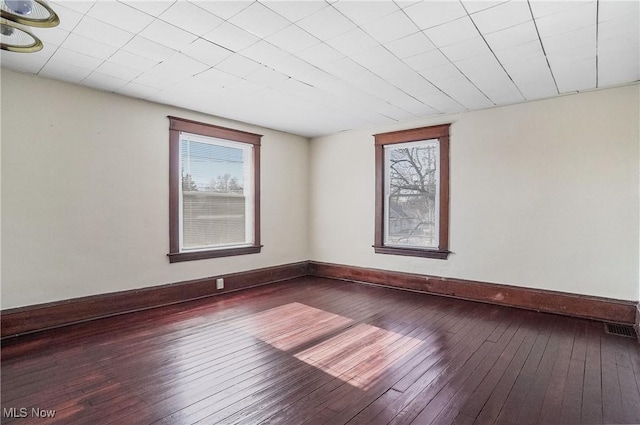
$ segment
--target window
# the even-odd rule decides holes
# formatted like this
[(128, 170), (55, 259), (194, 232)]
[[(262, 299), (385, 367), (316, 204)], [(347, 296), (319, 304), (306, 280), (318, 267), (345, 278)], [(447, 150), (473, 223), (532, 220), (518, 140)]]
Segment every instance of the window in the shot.
[(261, 251), (260, 238), (259, 177), (260, 135), (224, 128), (169, 116), (170, 123), (170, 251), (168, 255), (171, 262), (186, 261), (227, 256), (257, 253)]
[(375, 135), (376, 173), (376, 204), (374, 249), (376, 253), (426, 257), (445, 260), (448, 256), (449, 181), (449, 124)]

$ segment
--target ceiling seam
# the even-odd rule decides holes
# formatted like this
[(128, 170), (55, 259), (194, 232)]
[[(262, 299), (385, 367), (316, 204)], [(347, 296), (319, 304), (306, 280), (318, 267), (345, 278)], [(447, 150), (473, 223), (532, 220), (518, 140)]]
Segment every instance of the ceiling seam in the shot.
[(477, 26), (477, 25), (473, 18), (469, 13), (464, 5), (461, 0), (460, 1), (461, 5), (467, 14), (483, 41), (494, 57), (509, 79), (513, 85), (518, 91), (518, 92), (522, 97), (522, 99), (526, 101), (527, 99), (504, 66), (490, 45), (487, 41), (484, 35)]
[(542, 41), (536, 21), (532, 11), (531, 4), (530, 0), (527, 0), (527, 4), (529, 9), (539, 42), (543, 52), (549, 70), (555, 86), (557, 94), (561, 94), (560, 93), (556, 79), (552, 69)]

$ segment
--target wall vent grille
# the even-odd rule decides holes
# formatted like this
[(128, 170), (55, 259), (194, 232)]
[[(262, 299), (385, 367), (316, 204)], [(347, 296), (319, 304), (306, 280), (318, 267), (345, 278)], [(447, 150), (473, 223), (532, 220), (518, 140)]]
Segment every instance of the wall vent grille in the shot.
[(636, 338), (636, 334), (633, 326), (610, 323), (604, 323), (605, 329), (605, 333), (615, 335), (632, 338)]

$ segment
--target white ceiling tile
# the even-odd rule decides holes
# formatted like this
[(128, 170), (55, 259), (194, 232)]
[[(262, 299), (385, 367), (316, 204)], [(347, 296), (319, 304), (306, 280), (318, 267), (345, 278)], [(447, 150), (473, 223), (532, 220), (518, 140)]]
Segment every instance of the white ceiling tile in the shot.
[(525, 99), (519, 92), (492, 53), (489, 53), (484, 55), (456, 62), (455, 64), (458, 68), (470, 81), (496, 104), (505, 104), (519, 102)]
[(230, 22), (261, 38), (267, 37), (281, 30), (290, 24), (290, 22), (260, 3), (255, 2), (228, 20)]
[(212, 42), (235, 52), (239, 51), (257, 42), (259, 38), (240, 28), (228, 22), (225, 22), (212, 31), (202, 37)]
[(186, 30), (190, 33), (201, 36), (213, 30), (223, 22), (222, 19), (191, 3), (184, 1), (178, 1), (160, 15), (161, 19), (175, 26)]
[(430, 29), (425, 30), (425, 33), (430, 40), (438, 47), (442, 47), (454, 44), (469, 39), (477, 37), (480, 35), (476, 28), (469, 17), (463, 17), (458, 19)]
[(290, 55), (289, 53), (281, 49), (266, 41), (262, 40), (240, 52), (244, 56), (264, 65), (274, 68), (278, 67), (282, 60)]
[(612, 46), (612, 49), (599, 49), (598, 56), (598, 87), (605, 87), (609, 85), (617, 85), (640, 80), (640, 58), (637, 48), (633, 50), (625, 49), (622, 51), (616, 49), (617, 46)]
[(157, 65), (159, 61), (152, 60), (139, 55), (134, 54), (124, 50), (119, 50), (109, 58), (109, 62), (129, 67), (139, 71), (144, 72), (152, 68)]
[(328, 6), (328, 4), (322, 1), (302, 1), (291, 0), (287, 1), (264, 1), (262, 2), (265, 6), (292, 22), (296, 22)]
[(78, 83), (87, 77), (92, 71), (91, 69), (81, 68), (81, 67), (51, 58), (41, 70), (38, 75), (55, 79), (72, 83)]
[(234, 53), (229, 50), (212, 43), (207, 40), (199, 38), (189, 45), (181, 50), (182, 53), (190, 57), (210, 66), (214, 66)]
[(142, 99), (145, 99), (150, 96), (159, 91), (159, 89), (132, 82), (129, 83), (116, 90), (117, 93), (125, 95)]
[(317, 69), (317, 68), (310, 64), (295, 56), (291, 55), (280, 60), (276, 68), (281, 72), (294, 78), (299, 78)]
[(274, 88), (278, 88), (282, 83), (290, 78), (290, 77), (280, 72), (275, 70), (268, 67), (263, 67), (253, 72), (245, 77), (246, 80), (254, 83), (264, 87)]
[(118, 49), (115, 47), (73, 33), (72, 32), (61, 46), (67, 49), (90, 56), (101, 59), (106, 59), (113, 55)]
[(223, 87), (237, 81), (240, 78), (213, 68), (202, 72), (190, 79), (200, 84), (203, 88), (214, 87)]
[[(240, 95), (242, 96), (247, 95), (251, 96), (255, 94), (265, 90), (265, 88), (261, 86), (243, 79), (239, 79), (234, 82), (227, 85), (223, 88), (234, 95)], [(250, 105), (252, 102), (246, 102), (246, 105)]]
[(310, 47), (321, 42), (320, 40), (305, 31), (296, 25), (291, 25), (272, 35), (266, 39), (268, 41), (281, 49), (291, 53), (295, 53)]
[(120, 88), (127, 84), (127, 81), (114, 77), (97, 72), (92, 72), (88, 77), (83, 80), (80, 84), (91, 87), (101, 90), (110, 91), (115, 91)]
[(640, 13), (640, 2), (636, 1), (600, 1), (598, 8), (598, 18), (599, 22), (605, 22), (613, 19), (622, 18), (628, 18), (635, 19), (637, 23)]
[(174, 3), (174, 1), (164, 0), (117, 0), (122, 3), (139, 10), (147, 14), (155, 17), (159, 16), (168, 8)]
[(361, 72), (366, 69), (351, 59), (347, 57), (322, 65), (322, 69), (330, 74), (335, 76), (341, 78)]
[(137, 77), (133, 82), (139, 84), (160, 89), (164, 89), (174, 84), (183, 78), (169, 75), (158, 75), (148, 72), (146, 72)]
[(406, 13), (420, 29), (428, 29), (457, 19), (467, 15), (466, 11), (458, 1), (427, 1), (423, 2), (419, 2), (404, 9)]
[(400, 76), (402, 77), (389, 78), (387, 81), (391, 84), (407, 93), (417, 97), (424, 94), (438, 92), (438, 89), (424, 77), (416, 72), (412, 72), (411, 74)]
[(592, 2), (593, 0), (563, 0), (559, 1), (530, 1), (529, 3), (534, 16), (536, 19), (555, 14)]
[(361, 29), (360, 28), (356, 28), (341, 35), (326, 41), (326, 43), (340, 52), (346, 55), (353, 55), (379, 45), (379, 43)]
[(311, 15), (297, 22), (296, 24), (318, 38), (323, 41), (337, 36), (355, 28), (355, 25), (334, 8), (332, 7), (326, 7)]
[(478, 28), (483, 34), (487, 34), (517, 25), (532, 20), (532, 16), (527, 2), (523, 1), (510, 1), (479, 12), (472, 15), (471, 18)]
[(120, 2), (112, 1), (98, 1), (87, 14), (87, 15), (109, 24), (125, 30), (132, 33), (138, 33), (144, 28), (152, 22), (153, 18), (149, 15)]
[(190, 77), (210, 68), (209, 66), (191, 58), (181, 53), (176, 53), (176, 54), (167, 59), (148, 71), (151, 73), (160, 76), (171, 76), (181, 80)]
[(426, 104), (430, 106), (441, 113), (456, 113), (464, 111), (466, 108), (458, 102), (441, 91), (437, 91), (437, 92), (425, 94), (417, 94), (416, 97)]
[(57, 5), (59, 4), (53, 5), (52, 6), (59, 17), (60, 21), (58, 28), (68, 31), (72, 31), (82, 18), (84, 13), (79, 13), (79, 12), (63, 6)]
[(120, 48), (134, 37), (132, 33), (115, 27), (85, 15), (75, 29), (74, 28), (74, 33), (112, 46)]
[(198, 37), (175, 26), (159, 20), (156, 20), (144, 29), (139, 35), (175, 50), (179, 50), (194, 42)]
[(388, 1), (370, 1), (366, 2), (354, 1), (340, 1), (332, 5), (349, 19), (358, 25), (362, 25), (388, 15), (399, 10), (398, 6), (394, 2)]
[(505, 3), (506, 0), (491, 1), (487, 0), (462, 0), (463, 5), (469, 14), (471, 14), (494, 7), (500, 4)]
[(543, 46), (548, 57), (571, 62), (582, 60), (596, 56), (596, 25), (584, 28), (571, 32), (565, 33), (542, 39)]
[(108, 61), (101, 64), (96, 70), (98, 72), (109, 76), (118, 78), (126, 81), (130, 81), (136, 78), (141, 72), (135, 69)]
[(417, 71), (421, 71), (425, 69), (436, 67), (450, 62), (439, 50), (433, 50), (428, 52), (427, 52), (404, 59), (404, 62), (412, 68)]
[(539, 38), (533, 20), (522, 24), (518, 25), (492, 33), (485, 35), (485, 39), (494, 51), (516, 46), (522, 44), (537, 40)]
[(136, 36), (124, 46), (123, 50), (157, 62), (160, 62), (175, 54), (176, 51), (160, 44), (140, 36)]
[(462, 76), (459, 70), (451, 63), (447, 62), (437, 66), (428, 68), (421, 71), (418, 73), (436, 86), (441, 81), (456, 77), (456, 78)]
[(462, 42), (441, 48), (441, 52), (451, 61), (457, 61), (487, 54), (491, 52), (485, 41), (482, 37), (477, 37), (475, 38), (469, 39)]
[(47, 43), (51, 44), (60, 45), (70, 36), (70, 32), (61, 28), (58, 26), (53, 28), (30, 28), (31, 32), (39, 38), (43, 43)]
[(503, 65), (511, 63), (525, 63), (531, 59), (544, 58), (545, 54), (539, 41), (531, 42), (500, 50), (494, 51), (497, 57)]
[(83, 15), (87, 13), (94, 5), (96, 1), (71, 0), (61, 0), (57, 1), (52, 1), (51, 4), (52, 7), (57, 8), (60, 6), (70, 9)]
[(344, 57), (344, 55), (325, 43), (320, 43), (302, 51), (297, 54), (299, 58), (309, 63), (314, 65), (319, 66), (323, 64), (331, 62), (336, 61)]
[(351, 58), (358, 63), (364, 67), (369, 68), (378, 66), (383, 65), (394, 62), (400, 62), (395, 56), (382, 46), (379, 45), (376, 47), (365, 50), (360, 53), (352, 55)]
[(82, 68), (89, 69), (93, 70), (97, 68), (104, 60), (93, 57), (67, 49), (63, 48), (59, 48), (52, 57), (56, 60), (62, 62)]
[(470, 82), (463, 75), (457, 74), (459, 75), (449, 79), (440, 81), (435, 85), (448, 94), (449, 94), (451, 98), (465, 107), (470, 110), (481, 109), (494, 106), (494, 103), (491, 101), (483, 94)]
[(216, 69), (220, 70), (238, 77), (244, 77), (262, 67), (262, 65), (252, 60), (238, 54), (235, 54), (230, 57), (226, 59), (216, 66)]
[(521, 62), (515, 62), (505, 65), (505, 69), (513, 81), (520, 90), (527, 100), (537, 99), (551, 97), (558, 94), (554, 81), (546, 61), (541, 55), (541, 57)]
[(618, 17), (598, 24), (598, 41), (599, 45), (610, 40), (617, 42), (623, 40), (627, 40), (633, 44), (637, 45), (640, 41), (640, 20), (638, 15), (627, 15), (629, 16)]
[(537, 19), (536, 24), (541, 38), (545, 38), (577, 30), (586, 27), (595, 26), (596, 22), (597, 5), (594, 1)]
[(378, 76), (390, 82), (396, 80), (405, 78), (409, 79), (417, 75), (416, 71), (400, 60), (394, 59), (387, 62), (378, 64), (368, 69)]
[(228, 1), (214, 1), (206, 0), (202, 1), (198, 0), (188, 0), (193, 4), (225, 20), (227, 20), (241, 11), (250, 6), (253, 2), (251, 1), (238, 0)]
[(379, 19), (362, 25), (362, 28), (370, 35), (381, 43), (384, 43), (399, 39), (418, 32), (419, 30), (412, 21), (408, 18), (404, 12), (399, 10), (399, 11), (393, 13), (385, 16)]
[(331, 86), (336, 78), (324, 71), (315, 67), (301, 77), (296, 79), (302, 82), (313, 87), (318, 88), (323, 88), (329, 86)]
[(423, 32), (419, 32), (384, 44), (384, 46), (396, 56), (402, 59), (422, 53), (432, 50), (436, 48), (428, 39)]
[(564, 93), (582, 90), (592, 89), (596, 87), (596, 69), (595, 65), (596, 59), (595, 57), (583, 61), (570, 63), (564, 62), (556, 64), (551, 64), (553, 74), (557, 83), (558, 87), (560, 93)]

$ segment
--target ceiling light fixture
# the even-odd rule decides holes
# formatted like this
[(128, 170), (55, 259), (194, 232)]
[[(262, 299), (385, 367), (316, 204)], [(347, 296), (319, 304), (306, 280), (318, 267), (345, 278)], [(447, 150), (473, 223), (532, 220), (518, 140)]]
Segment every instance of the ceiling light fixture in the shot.
[(0, 0), (0, 33), (1, 39), (0, 48), (7, 51), (23, 53), (37, 52), (43, 48), (43, 42), (22, 25), (45, 28), (57, 26), (60, 21), (58, 16), (48, 4), (43, 0)]
[(27, 29), (18, 24), (8, 21), (4, 19), (0, 19), (0, 49), (8, 51), (22, 53), (27, 53), (36, 52), (42, 49), (43, 45), (42, 41)]
[(0, 11), (1, 17), (13, 22), (34, 27), (55, 27), (60, 23), (59, 18), (50, 6), (43, 0), (2, 0), (0, 3)]

